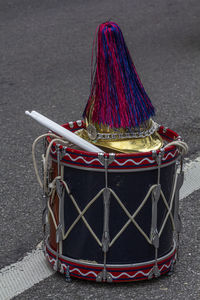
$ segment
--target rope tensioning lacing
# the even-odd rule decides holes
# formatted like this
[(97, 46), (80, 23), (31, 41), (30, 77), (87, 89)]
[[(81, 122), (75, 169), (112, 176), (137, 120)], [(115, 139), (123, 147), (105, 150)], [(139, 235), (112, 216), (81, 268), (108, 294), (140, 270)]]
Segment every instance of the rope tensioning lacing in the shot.
[[(51, 187), (50, 183), (47, 187), (47, 176), (48, 166), (49, 156), (51, 149), (52, 145), (57, 142), (58, 144), (59, 142), (62, 146), (66, 146), (69, 144), (68, 141), (66, 141), (62, 139), (58, 136), (54, 134), (50, 133), (48, 133), (40, 136), (35, 140), (32, 146), (32, 155), (33, 163), (35, 171), (36, 176), (39, 184), (42, 189), (49, 195), (48, 192), (48, 188)], [(39, 175), (37, 164), (35, 156), (35, 151), (37, 143), (42, 139), (46, 137), (54, 137), (54, 138), (49, 144), (46, 151), (45, 157), (43, 157), (43, 169), (44, 167), (43, 183)]]
[(171, 146), (176, 146), (178, 148), (181, 155), (186, 155), (188, 151), (188, 146), (185, 142), (180, 140), (176, 140), (176, 141), (171, 142), (164, 146), (163, 149), (164, 151), (167, 147), (168, 148)]

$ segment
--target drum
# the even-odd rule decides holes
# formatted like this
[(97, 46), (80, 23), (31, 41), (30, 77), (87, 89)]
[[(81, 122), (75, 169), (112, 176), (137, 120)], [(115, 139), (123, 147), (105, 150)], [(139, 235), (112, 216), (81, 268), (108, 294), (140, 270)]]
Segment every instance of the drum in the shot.
[[(176, 260), (176, 244), (174, 236), (175, 231), (180, 231), (180, 220), (178, 212), (178, 192), (180, 187), (179, 180), (180, 174), (176, 173), (178, 162), (181, 156), (179, 150), (176, 146), (167, 146), (167, 142), (177, 140), (178, 136), (175, 132), (160, 126), (158, 131), (166, 144), (164, 148), (160, 150), (142, 153), (121, 154), (115, 153), (93, 153), (75, 149), (71, 146), (63, 146), (57, 143), (53, 143), (50, 150), (51, 164), (48, 177), (51, 190), (47, 203), (49, 216), (50, 232), (45, 242), (45, 251), (47, 259), (55, 269), (65, 274), (66, 278), (75, 277), (94, 281), (121, 282), (149, 279), (170, 272)], [(86, 126), (81, 120), (62, 125), (74, 132)], [(47, 137), (47, 147), (52, 138)]]

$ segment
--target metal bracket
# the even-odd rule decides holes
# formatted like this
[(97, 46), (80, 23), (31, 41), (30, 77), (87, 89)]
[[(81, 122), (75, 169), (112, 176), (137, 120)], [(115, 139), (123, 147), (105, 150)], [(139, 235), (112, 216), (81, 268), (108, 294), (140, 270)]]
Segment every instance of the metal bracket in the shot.
[(103, 192), (104, 208), (104, 224), (102, 240), (102, 249), (104, 253), (108, 251), (109, 247), (110, 240), (109, 229), (109, 219), (110, 201), (110, 192), (109, 188), (105, 188)]
[(156, 186), (155, 186), (152, 192), (152, 202), (153, 200), (156, 204), (157, 203), (160, 197), (161, 191), (161, 185), (159, 184)]
[(160, 165), (165, 152), (165, 151), (162, 147), (159, 152), (158, 154), (156, 150), (152, 150), (152, 158), (156, 161), (158, 165)]
[(53, 269), (54, 271), (58, 271), (58, 260), (56, 258), (55, 264), (54, 262)]
[(58, 172), (58, 176), (60, 176), (60, 166), (62, 158), (65, 156), (66, 152), (66, 147), (62, 146), (62, 148), (60, 148), (61, 145), (60, 144), (56, 144), (55, 149), (56, 147), (57, 157), (57, 164)]
[(149, 275), (149, 279), (153, 277), (153, 276), (158, 277), (160, 276), (160, 272), (158, 266), (158, 257), (159, 239), (159, 235), (157, 225), (157, 207), (161, 192), (160, 177), (160, 172), (162, 161), (162, 159), (164, 155), (164, 149), (161, 149), (158, 155), (156, 151), (152, 151), (152, 156), (155, 160), (157, 163), (158, 167), (157, 184), (153, 190), (151, 195), (152, 197), (152, 213), (151, 230), (150, 237), (153, 247), (154, 245), (155, 251), (155, 263)]
[(56, 181), (56, 189), (59, 200), (59, 222), (58, 226), (56, 230), (56, 243), (58, 243), (62, 241), (63, 239), (64, 220), (64, 200), (65, 190), (62, 183), (58, 178)]
[(48, 214), (47, 207), (47, 198), (45, 194), (43, 196), (43, 205), (42, 220), (42, 225), (46, 225), (48, 222), (48, 217), (47, 219)]
[(43, 243), (45, 246), (46, 234), (46, 226), (48, 222), (48, 216), (47, 201), (47, 197), (44, 192), (43, 197), (43, 206), (42, 217), (43, 233)]
[(163, 133), (166, 133), (168, 129), (168, 127), (163, 127)]
[(71, 282), (70, 272), (69, 266), (69, 264), (66, 269), (65, 275), (65, 279), (67, 282)]
[(106, 267), (107, 253), (109, 249), (110, 240), (109, 229), (109, 220), (110, 200), (110, 190), (108, 187), (108, 166), (114, 161), (115, 155), (114, 153), (110, 153), (109, 156), (102, 154), (104, 153), (99, 153), (98, 156), (100, 163), (104, 166), (105, 172), (105, 187), (103, 192), (104, 212), (104, 225), (102, 239), (102, 250), (104, 253), (104, 267), (103, 271), (99, 273), (96, 279), (98, 281), (106, 281), (110, 282), (112, 281), (112, 277), (110, 273), (106, 271)]
[(100, 152), (99, 154), (98, 152), (98, 158), (100, 162), (104, 167), (106, 163), (107, 165), (108, 166), (114, 161), (115, 157), (115, 153), (109, 153), (109, 156), (104, 156), (104, 153)]
[(63, 240), (62, 229), (63, 231), (62, 225), (60, 222), (56, 230), (56, 243), (58, 243), (62, 241)]
[(160, 271), (157, 264), (153, 266), (149, 274), (148, 279), (152, 279), (155, 275), (156, 278), (160, 276)]
[(179, 196), (180, 188), (182, 187), (184, 180), (184, 173), (182, 170), (178, 175), (176, 188), (174, 206), (174, 220), (176, 232), (179, 233), (181, 232), (182, 226), (181, 219), (179, 213)]
[(157, 227), (157, 206), (160, 196), (161, 188), (160, 184), (156, 186), (155, 187), (152, 192), (152, 215), (151, 228), (151, 232), (150, 234), (152, 243), (156, 249), (157, 248), (159, 247), (159, 237)]
[(151, 240), (153, 245), (157, 250), (159, 247), (159, 235), (157, 229), (155, 229), (151, 234)]
[(154, 149), (152, 152), (152, 157), (156, 162), (158, 166), (158, 170), (157, 183), (159, 186), (160, 182), (160, 168), (161, 170), (162, 159), (164, 155), (164, 149), (161, 148), (159, 153), (157, 155), (157, 153)]
[(112, 282), (113, 281), (111, 273), (109, 273), (105, 268), (99, 273), (98, 274), (96, 278), (97, 283), (98, 282), (103, 282), (101, 281), (106, 282), (104, 281), (108, 282)]
[(56, 144), (55, 149), (56, 147), (57, 157), (57, 172), (58, 174), (56, 175), (60, 176), (60, 165), (61, 157), (60, 144)]

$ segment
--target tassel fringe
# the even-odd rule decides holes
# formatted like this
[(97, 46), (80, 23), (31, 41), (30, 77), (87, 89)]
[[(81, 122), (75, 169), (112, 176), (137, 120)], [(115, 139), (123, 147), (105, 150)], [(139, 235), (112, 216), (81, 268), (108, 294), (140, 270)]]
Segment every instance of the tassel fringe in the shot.
[[(121, 31), (118, 25), (113, 22), (107, 22), (100, 25), (96, 33), (96, 60), (94, 68), (91, 73), (91, 92), (82, 117), (90, 119), (94, 123), (106, 125), (112, 128), (123, 128), (130, 129), (134, 127), (137, 127), (155, 114), (152, 104), (142, 85), (126, 45)], [(95, 51), (93, 42), (93, 52)]]

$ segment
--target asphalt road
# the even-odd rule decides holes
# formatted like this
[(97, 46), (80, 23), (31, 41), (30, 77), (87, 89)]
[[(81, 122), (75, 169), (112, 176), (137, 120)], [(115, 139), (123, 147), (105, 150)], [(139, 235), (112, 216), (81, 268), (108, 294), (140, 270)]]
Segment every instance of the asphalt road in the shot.
[[(64, 0), (0, 0), (0, 91), (1, 165), (0, 170), (1, 180), (0, 189), (1, 229), (0, 268), (19, 260), (34, 248), (42, 240), (41, 219), (41, 192), (35, 178), (31, 156), (31, 146), (34, 138), (47, 131), (25, 115), (23, 111), (35, 109), (59, 123), (63, 123), (80, 119), (89, 94), (90, 82), (90, 66), (92, 43), (97, 25), (109, 19), (113, 20), (120, 25), (140, 77), (156, 109), (155, 121), (176, 131), (183, 137), (190, 147), (188, 159), (199, 156), (200, 130), (200, 6), (199, 0), (167, 0), (163, 1), (133, 0), (72, 1)], [(147, 282), (128, 284), (106, 285), (74, 280), (69, 286), (60, 275), (54, 275), (20, 295), (16, 299), (133, 299), (200, 299), (200, 280), (199, 242), (197, 233), (200, 227), (199, 215), (200, 211), (199, 190), (181, 202), (184, 229), (181, 238), (180, 257), (175, 274), (171, 277), (165, 277)]]

